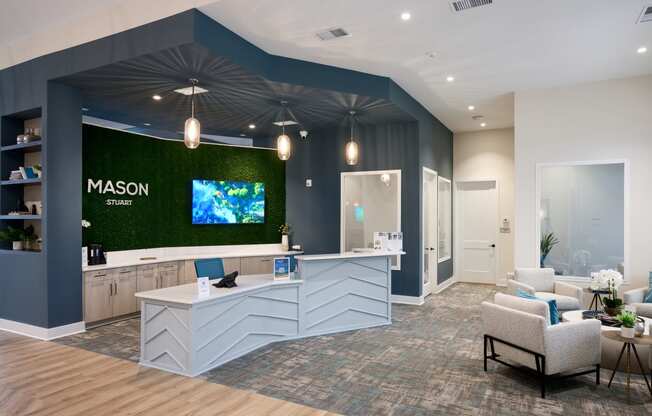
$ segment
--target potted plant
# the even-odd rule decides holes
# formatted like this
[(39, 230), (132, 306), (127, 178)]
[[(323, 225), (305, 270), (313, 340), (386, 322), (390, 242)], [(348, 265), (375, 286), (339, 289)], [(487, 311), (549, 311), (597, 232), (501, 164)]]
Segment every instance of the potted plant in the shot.
[(556, 237), (553, 232), (549, 232), (544, 234), (541, 239), (540, 244), (540, 267), (543, 268), (545, 267), (544, 263), (546, 258), (554, 246), (560, 242)]
[(30, 225), (23, 230), (24, 250), (38, 250), (38, 246), (36, 244), (38, 237), (35, 232), (34, 226)]
[(41, 178), (42, 176), (42, 166), (39, 164), (35, 164), (33, 167), (33, 169), (38, 178)]
[(291, 230), (291, 228), (289, 224), (285, 223), (278, 227), (282, 237), (281, 243), (282, 247), (283, 250), (288, 251), (289, 249), (289, 237)]
[(623, 303), (622, 299), (618, 298), (618, 289), (623, 282), (623, 277), (617, 270), (602, 270), (600, 272), (590, 274), (592, 278), (599, 282), (600, 286), (607, 289), (608, 293), (607, 297), (603, 299), (605, 313), (611, 316), (617, 316), (621, 309), (622, 309)]
[(24, 230), (20, 229), (9, 226), (7, 229), (0, 231), (0, 241), (10, 241), (12, 244), (12, 250), (23, 250), (24, 234)]
[(635, 335), (635, 325), (637, 320), (637, 316), (634, 312), (623, 310), (616, 318), (621, 324), (621, 336), (625, 338), (633, 338)]

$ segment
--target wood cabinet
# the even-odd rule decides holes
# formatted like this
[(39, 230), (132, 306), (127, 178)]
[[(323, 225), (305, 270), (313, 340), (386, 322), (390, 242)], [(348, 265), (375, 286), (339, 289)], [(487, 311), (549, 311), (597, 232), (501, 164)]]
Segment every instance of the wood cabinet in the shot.
[(250, 257), (241, 259), (241, 274), (245, 275), (256, 274), (269, 274), (273, 273), (273, 261), (274, 257), (266, 256), (262, 256), (260, 257)]
[(179, 266), (177, 262), (172, 262), (166, 263), (159, 264), (159, 276), (160, 288), (163, 288), (175, 286), (179, 284)]
[(242, 274), (241, 267), (241, 258), (224, 258), (223, 261), (223, 265), (225, 274), (228, 274), (237, 271), (241, 274)]
[(114, 285), (112, 301), (113, 303), (113, 316), (121, 316), (139, 311), (137, 298), (134, 296), (137, 290), (137, 272), (135, 267), (131, 267), (118, 270), (114, 277)]
[(134, 295), (137, 290), (137, 272), (135, 267), (126, 267), (128, 268), (112, 269), (103, 271), (89, 272), (85, 273), (84, 280), (84, 320), (87, 322), (94, 322), (132, 313), (137, 312), (138, 306), (136, 299)]
[(110, 318), (113, 312), (112, 307), (112, 300), (113, 282), (112, 273), (108, 272), (92, 272), (86, 274), (84, 286), (84, 320), (87, 322), (92, 322)]
[(137, 292), (141, 292), (146, 291), (157, 289), (159, 281), (158, 265), (154, 264), (152, 265), (138, 266), (137, 271)]

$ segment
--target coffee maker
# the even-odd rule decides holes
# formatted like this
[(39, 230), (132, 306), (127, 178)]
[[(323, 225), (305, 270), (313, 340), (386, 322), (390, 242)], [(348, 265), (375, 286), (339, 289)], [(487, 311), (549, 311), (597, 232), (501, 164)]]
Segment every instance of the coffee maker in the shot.
[(93, 265), (101, 265), (106, 264), (106, 257), (104, 249), (102, 244), (89, 244), (88, 249), (88, 265), (92, 266)]

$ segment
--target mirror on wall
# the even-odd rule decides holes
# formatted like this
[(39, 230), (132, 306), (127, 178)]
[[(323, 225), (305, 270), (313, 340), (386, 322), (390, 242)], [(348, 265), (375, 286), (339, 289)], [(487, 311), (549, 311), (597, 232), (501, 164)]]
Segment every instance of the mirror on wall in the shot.
[[(349, 172), (342, 173), (341, 214), (341, 250), (346, 251), (351, 251), (355, 249), (373, 249), (374, 245), (373, 232), (401, 231), (400, 211), (401, 207), (401, 173), (399, 169), (391, 171)], [(392, 258), (392, 269), (400, 270), (400, 256), (396, 256)]]
[(451, 180), (438, 176), (438, 209), (439, 251), (438, 249), (439, 256), (438, 261), (442, 262), (450, 259), (452, 250), (452, 189)]
[(614, 269), (624, 274), (625, 208), (625, 163), (597, 163), (591, 164), (544, 165), (538, 167), (539, 191), (539, 231), (538, 236), (540, 259), (540, 267), (552, 267), (558, 276), (589, 277), (591, 273), (604, 269)]

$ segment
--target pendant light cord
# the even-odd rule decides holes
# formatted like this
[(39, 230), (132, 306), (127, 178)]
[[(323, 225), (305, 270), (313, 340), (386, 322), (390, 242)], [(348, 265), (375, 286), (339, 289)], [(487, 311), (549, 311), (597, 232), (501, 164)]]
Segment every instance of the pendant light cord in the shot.
[(195, 87), (196, 82), (194, 80), (193, 82), (191, 96), (191, 117), (194, 118), (195, 116), (195, 105), (194, 101)]
[(353, 142), (354, 131), (355, 115), (355, 111), (350, 111), (351, 125), (350, 142)]
[(282, 121), (281, 119), (282, 127), (282, 134), (285, 135), (285, 115), (286, 109), (285, 102), (283, 101), (281, 102), (282, 106)]

